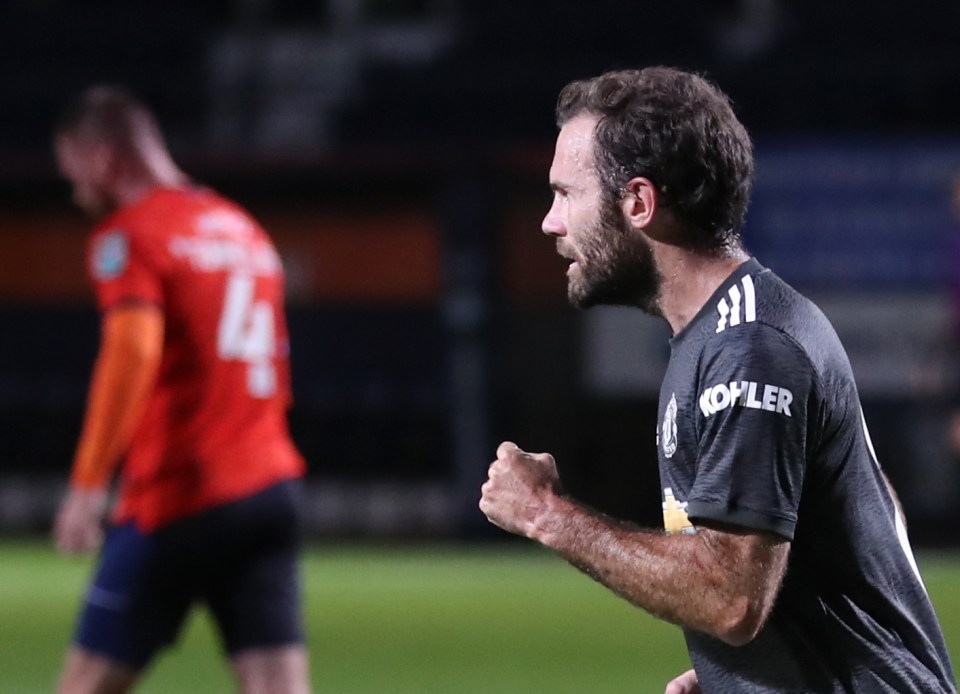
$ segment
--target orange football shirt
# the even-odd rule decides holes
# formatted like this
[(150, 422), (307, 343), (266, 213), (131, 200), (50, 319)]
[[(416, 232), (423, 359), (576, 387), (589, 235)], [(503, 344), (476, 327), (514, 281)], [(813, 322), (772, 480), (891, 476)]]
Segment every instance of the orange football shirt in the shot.
[(120, 304), (147, 303), (160, 307), (164, 316), (164, 346), (158, 378), (121, 468), (119, 496), (113, 519), (118, 523), (133, 519), (145, 532), (216, 505), (245, 497), (282, 480), (303, 475), (305, 466), (289, 435), (286, 414), (290, 404), (289, 345), (284, 310), (283, 272), (278, 254), (264, 230), (240, 207), (207, 189), (156, 189), (140, 200), (117, 211), (97, 225), (88, 243), (89, 269), (101, 312)]

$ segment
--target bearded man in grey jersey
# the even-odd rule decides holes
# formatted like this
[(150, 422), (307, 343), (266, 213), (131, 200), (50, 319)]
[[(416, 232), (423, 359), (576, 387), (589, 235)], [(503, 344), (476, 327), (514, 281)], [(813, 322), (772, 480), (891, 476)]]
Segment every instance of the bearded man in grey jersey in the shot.
[(671, 358), (660, 393), (657, 445), (664, 507), (664, 530), (645, 529), (597, 513), (564, 494), (551, 455), (525, 452), (509, 441), (501, 444), (482, 490), (481, 509), (497, 526), (540, 542), (631, 603), (683, 628), (693, 667), (666, 685), (666, 694), (749, 692), (956, 692), (954, 677), (941, 630), (916, 566), (896, 499), (873, 453), (848, 359), (833, 329), (819, 309), (748, 255), (739, 236), (749, 200), (754, 167), (751, 142), (723, 93), (701, 77), (666, 67), (606, 74), (566, 86), (556, 107), (559, 132), (549, 180), (555, 196), (541, 227), (571, 263), (567, 271), (569, 300), (579, 307), (607, 304), (631, 305), (664, 318), (672, 329)]

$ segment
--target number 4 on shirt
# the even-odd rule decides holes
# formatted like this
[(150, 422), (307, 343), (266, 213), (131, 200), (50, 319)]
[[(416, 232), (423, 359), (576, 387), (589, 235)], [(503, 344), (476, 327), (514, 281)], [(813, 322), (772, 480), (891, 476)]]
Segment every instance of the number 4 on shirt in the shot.
[(245, 362), (248, 366), (247, 389), (251, 396), (259, 398), (271, 397), (276, 391), (276, 376), (273, 360), (275, 353), (274, 309), (267, 301), (254, 301), (255, 281), (254, 277), (244, 274), (229, 275), (218, 331), (218, 354), (223, 360)]

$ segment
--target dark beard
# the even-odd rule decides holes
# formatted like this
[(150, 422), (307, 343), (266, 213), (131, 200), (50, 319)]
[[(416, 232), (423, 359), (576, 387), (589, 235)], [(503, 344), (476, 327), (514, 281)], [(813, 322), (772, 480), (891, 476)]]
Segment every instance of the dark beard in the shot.
[(604, 204), (596, 226), (585, 239), (579, 251), (578, 271), (579, 277), (571, 278), (568, 284), (568, 298), (575, 307), (584, 308), (600, 305), (621, 305), (637, 307), (650, 314), (661, 315), (659, 304), (661, 281), (650, 246), (639, 231), (630, 228), (616, 204)]

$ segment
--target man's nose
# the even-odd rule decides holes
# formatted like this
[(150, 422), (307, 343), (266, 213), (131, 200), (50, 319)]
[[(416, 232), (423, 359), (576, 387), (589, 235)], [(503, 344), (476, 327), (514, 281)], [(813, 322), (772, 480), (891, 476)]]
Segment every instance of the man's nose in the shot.
[(565, 236), (565, 227), (562, 219), (555, 209), (555, 207), (551, 207), (543, 219), (541, 225), (541, 229), (544, 234), (552, 236)]

